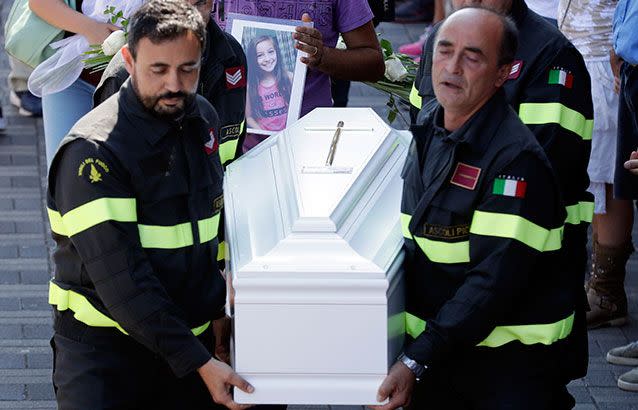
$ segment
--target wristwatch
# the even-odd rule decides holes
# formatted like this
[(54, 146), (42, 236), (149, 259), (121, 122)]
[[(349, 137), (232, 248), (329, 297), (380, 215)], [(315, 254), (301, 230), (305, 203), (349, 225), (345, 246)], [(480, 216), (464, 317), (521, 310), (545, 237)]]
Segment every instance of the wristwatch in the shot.
[(402, 353), (397, 360), (405, 365), (416, 377), (417, 382), (423, 374), (427, 368), (427, 366), (419, 364), (419, 363)]

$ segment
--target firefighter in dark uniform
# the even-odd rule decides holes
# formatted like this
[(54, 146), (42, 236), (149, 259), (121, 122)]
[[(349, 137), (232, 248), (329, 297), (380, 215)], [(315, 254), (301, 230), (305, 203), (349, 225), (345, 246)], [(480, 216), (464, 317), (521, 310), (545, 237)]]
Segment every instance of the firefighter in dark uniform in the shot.
[[(411, 409), (570, 409), (573, 401), (560, 374), (564, 362), (558, 347), (570, 333), (574, 319), (573, 302), (568, 291), (570, 278), (563, 265), (562, 236), (566, 212), (562, 204), (558, 184), (543, 149), (508, 104), (502, 86), (509, 76), (516, 47), (516, 29), (513, 21), (493, 11), (479, 8), (468, 8), (455, 12), (440, 28), (434, 51), (433, 84), (439, 103), (421, 125), (413, 128), (414, 140), (403, 171), (404, 182), (401, 221), (405, 239), (406, 311), (406, 331), (408, 338), (404, 351), (379, 390), (379, 400), (390, 399), (381, 409), (393, 409), (412, 401)], [(416, 377), (423, 380), (414, 388)]]
[[(214, 107), (219, 117), (220, 123), (220, 136), (219, 156), (224, 167), (241, 155), (241, 151), (246, 132), (245, 121), (246, 89), (246, 59), (245, 54), (241, 46), (231, 34), (223, 31), (211, 17), (211, 13), (213, 0), (185, 0), (197, 8), (204, 20), (207, 30), (206, 46), (202, 55), (202, 65), (198, 88), (198, 93), (206, 98)], [(93, 96), (94, 106), (99, 105), (118, 91), (129, 75), (125, 68), (121, 53), (117, 53), (113, 58), (105, 70)]]
[(223, 316), (226, 293), (225, 284), (217, 265), (219, 219), (223, 204), (222, 183), (223, 172), (219, 157), (219, 121), (214, 109), (204, 98), (195, 95), (206, 26), (195, 9), (182, 0), (150, 0), (131, 19), (128, 46), (122, 52), (131, 76), (117, 93), (80, 120), (61, 143), (49, 172), (48, 209), (55, 247), (55, 275), (50, 285), (49, 301), (54, 307), (54, 359), (53, 382), (59, 409), (203, 409), (216, 408), (212, 398), (230, 408), (243, 408), (233, 402), (229, 391), (232, 384), (248, 392), (253, 389), (226, 364), (212, 357), (211, 321)]
[[(593, 216), (593, 195), (588, 192), (589, 178), (587, 173), (593, 125), (593, 109), (591, 93), (591, 80), (581, 55), (557, 28), (529, 9), (523, 0), (454, 0), (455, 9), (471, 3), (480, 3), (506, 13), (514, 20), (519, 31), (519, 45), (510, 75), (504, 86), (507, 100), (523, 122), (533, 132), (546, 154), (558, 179), (561, 193), (567, 214), (565, 225), (563, 250), (571, 262), (567, 267), (573, 280), (571, 290), (575, 299), (576, 323), (565, 352), (573, 362), (571, 380), (586, 376), (588, 360), (585, 312), (588, 308), (583, 285), (587, 268), (587, 230)], [(438, 27), (435, 27), (424, 47), (421, 61), (411, 96), (413, 107), (423, 108), (421, 116), (425, 117), (430, 105), (436, 103), (432, 87), (431, 73), (433, 42)], [(549, 280), (546, 286), (554, 286)], [(591, 303), (601, 303), (592, 299)]]

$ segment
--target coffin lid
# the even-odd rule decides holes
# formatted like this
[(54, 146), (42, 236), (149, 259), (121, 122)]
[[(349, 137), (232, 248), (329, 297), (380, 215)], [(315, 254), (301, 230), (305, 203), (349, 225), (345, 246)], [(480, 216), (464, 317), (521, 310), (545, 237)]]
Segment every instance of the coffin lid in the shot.
[[(399, 132), (389, 127), (371, 108), (317, 108), (285, 130), (269, 138), (230, 165), (226, 170), (225, 191), (226, 228), (232, 272), (321, 272), (328, 274), (384, 273), (400, 249), (402, 238), (399, 224), (401, 189), (400, 171), (404, 162), (411, 136), (409, 132)], [(343, 122), (332, 166), (326, 166), (326, 161), (339, 121)]]

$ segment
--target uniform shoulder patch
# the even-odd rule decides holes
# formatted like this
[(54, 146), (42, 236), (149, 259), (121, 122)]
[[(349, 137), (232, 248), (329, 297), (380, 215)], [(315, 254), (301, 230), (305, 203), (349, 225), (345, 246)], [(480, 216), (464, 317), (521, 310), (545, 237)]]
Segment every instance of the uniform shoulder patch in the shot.
[(573, 85), (573, 74), (569, 71), (561, 67), (556, 66), (550, 69), (548, 79), (548, 84), (553, 85), (560, 85), (565, 87), (571, 89)]
[(101, 182), (103, 177), (103, 173), (109, 173), (110, 171), (108, 165), (101, 160), (96, 158), (85, 158), (80, 164), (78, 170), (78, 176), (81, 177), (85, 175), (91, 183), (96, 183)]
[(500, 175), (499, 177), (494, 180), (492, 192), (495, 195), (499, 195), (520, 198), (525, 198), (527, 183), (524, 179), (520, 177)]
[(520, 75), (523, 67), (523, 61), (521, 60), (516, 60), (512, 63), (512, 67), (509, 75), (507, 79), (508, 80), (513, 80), (517, 79)]
[(481, 168), (476, 167), (460, 162), (458, 162), (455, 170), (450, 181), (450, 183), (469, 190), (474, 190), (476, 186), (481, 172)]
[(219, 149), (219, 144), (218, 140), (215, 136), (213, 127), (208, 130), (209, 134), (209, 138), (211, 138), (204, 144), (204, 148), (205, 152), (207, 155), (211, 155)]
[(245, 70), (243, 66), (238, 66), (225, 69), (226, 87), (228, 89), (232, 89), (245, 87), (246, 83)]

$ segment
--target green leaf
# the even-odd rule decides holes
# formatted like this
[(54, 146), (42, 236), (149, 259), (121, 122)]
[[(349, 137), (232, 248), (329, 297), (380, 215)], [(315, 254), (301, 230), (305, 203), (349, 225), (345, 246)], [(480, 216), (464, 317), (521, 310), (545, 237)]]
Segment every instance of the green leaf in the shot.
[(381, 39), (380, 41), (380, 45), (383, 51), (384, 55), (384, 59), (388, 58), (393, 54), (393, 50), (392, 45), (389, 41), (385, 39)]
[(398, 112), (397, 108), (393, 109), (388, 112), (388, 116), (387, 118), (389, 122), (389, 124), (392, 124), (396, 119)]

